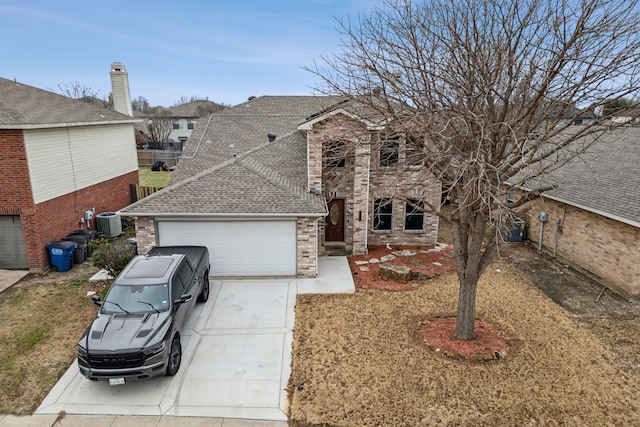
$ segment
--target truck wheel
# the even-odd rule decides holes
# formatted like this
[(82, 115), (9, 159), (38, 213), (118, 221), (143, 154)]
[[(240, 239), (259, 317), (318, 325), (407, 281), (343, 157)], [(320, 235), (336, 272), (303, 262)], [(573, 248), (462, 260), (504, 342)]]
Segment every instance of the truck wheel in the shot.
[(203, 303), (207, 301), (209, 297), (210, 287), (209, 281), (208, 272), (205, 272), (204, 279), (204, 283), (203, 288), (197, 299), (198, 302), (203, 302)]
[(166, 376), (174, 376), (178, 371), (180, 367), (182, 353), (180, 339), (177, 335), (173, 340), (171, 346), (170, 354), (166, 372)]

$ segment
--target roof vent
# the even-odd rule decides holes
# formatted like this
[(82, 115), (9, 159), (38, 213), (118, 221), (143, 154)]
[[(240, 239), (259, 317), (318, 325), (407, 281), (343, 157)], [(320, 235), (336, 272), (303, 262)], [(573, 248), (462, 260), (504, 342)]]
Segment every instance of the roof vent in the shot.
[(272, 133), (268, 133), (267, 137), (268, 137), (269, 142), (273, 142), (276, 138), (276, 134)]

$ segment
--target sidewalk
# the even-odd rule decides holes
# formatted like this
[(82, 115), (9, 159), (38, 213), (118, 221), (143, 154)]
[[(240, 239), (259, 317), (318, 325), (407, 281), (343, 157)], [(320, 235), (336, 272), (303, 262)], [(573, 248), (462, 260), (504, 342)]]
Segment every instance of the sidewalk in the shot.
[(284, 421), (268, 421), (191, 417), (157, 416), (97, 416), (75, 415), (66, 415), (58, 420), (58, 415), (40, 415), (24, 416), (0, 415), (0, 427), (84, 427), (89, 425), (95, 427), (205, 427), (285, 427), (289, 424)]

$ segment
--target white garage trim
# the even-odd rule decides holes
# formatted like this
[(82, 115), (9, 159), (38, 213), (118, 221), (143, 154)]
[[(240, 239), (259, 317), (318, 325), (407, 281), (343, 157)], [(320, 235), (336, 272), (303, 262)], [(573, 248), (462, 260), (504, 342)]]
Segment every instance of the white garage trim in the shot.
[(224, 220), (208, 221), (162, 220), (157, 222), (157, 241), (159, 246), (182, 245), (194, 245), (207, 246), (210, 252), (211, 276), (227, 277), (252, 276), (296, 276), (296, 220)]

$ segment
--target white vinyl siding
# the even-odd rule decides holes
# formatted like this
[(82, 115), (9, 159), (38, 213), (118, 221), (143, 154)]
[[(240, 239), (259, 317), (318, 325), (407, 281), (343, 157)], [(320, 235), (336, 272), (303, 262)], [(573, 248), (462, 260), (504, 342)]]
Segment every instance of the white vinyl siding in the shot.
[(207, 246), (210, 254), (211, 269), (210, 276), (294, 276), (296, 272), (296, 222), (292, 220), (284, 221), (158, 221), (158, 242), (159, 246), (178, 245), (194, 245)]
[(120, 125), (108, 125), (30, 130), (24, 130), (25, 145), (30, 173), (30, 177), (35, 203), (40, 203), (114, 178), (134, 171), (138, 169), (134, 132), (131, 123)]

